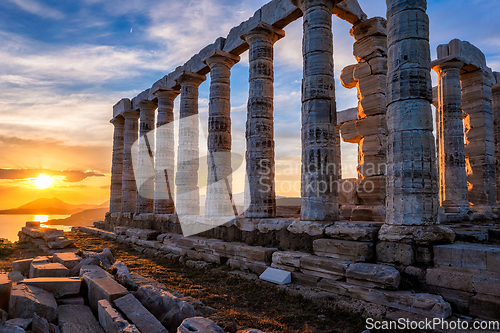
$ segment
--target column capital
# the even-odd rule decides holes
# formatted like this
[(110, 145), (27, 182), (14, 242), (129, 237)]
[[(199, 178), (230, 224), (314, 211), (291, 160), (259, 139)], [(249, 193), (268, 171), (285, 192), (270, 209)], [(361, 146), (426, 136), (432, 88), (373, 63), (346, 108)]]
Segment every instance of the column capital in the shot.
[(500, 94), (500, 81), (499, 83), (493, 84), (492, 87), (492, 92), (495, 94)]
[(137, 110), (130, 109), (122, 112), (123, 117), (126, 119), (139, 119), (140, 115), (140, 112)]
[(163, 98), (170, 99), (174, 100), (181, 92), (181, 91), (177, 89), (167, 88), (160, 88), (159, 90), (153, 93), (153, 95), (159, 98)]
[(137, 106), (141, 109), (153, 109), (153, 110), (157, 108), (157, 102), (147, 100), (143, 100), (138, 103), (137, 102)]
[(465, 64), (464, 62), (459, 59), (454, 58), (450, 58), (448, 57), (449, 58), (441, 59), (432, 62), (432, 69), (438, 74), (449, 69), (461, 69)]
[(224, 65), (230, 68), (240, 61), (240, 56), (235, 55), (230, 53), (215, 49), (205, 57), (202, 60), (202, 62), (209, 66), (211, 69), (213, 65), (222, 63)]
[(317, 6), (326, 6), (331, 12), (335, 6), (343, 0), (290, 0), (291, 3), (302, 10), (303, 12), (312, 7)]
[(118, 126), (123, 126), (124, 124), (125, 119), (123, 115), (117, 115), (117, 116), (110, 120), (110, 123), (114, 125), (115, 127)]
[(184, 70), (180, 74), (175, 81), (181, 86), (183, 86), (190, 83), (195, 85), (198, 86), (206, 80), (206, 75), (204, 75)]
[(240, 38), (244, 40), (248, 43), (249, 41), (249, 37), (257, 35), (261, 36), (268, 39), (272, 41), (273, 43), (282, 38), (285, 37), (285, 31), (262, 21), (260, 21), (255, 25), (250, 27), (245, 30), (240, 34)]

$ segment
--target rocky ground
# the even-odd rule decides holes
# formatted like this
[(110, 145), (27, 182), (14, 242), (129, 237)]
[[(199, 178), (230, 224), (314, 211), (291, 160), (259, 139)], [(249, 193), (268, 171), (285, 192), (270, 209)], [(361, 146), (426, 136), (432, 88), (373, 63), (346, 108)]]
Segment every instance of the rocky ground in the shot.
[[(153, 258), (147, 254), (141, 253), (126, 245), (108, 241), (84, 233), (74, 232), (67, 236), (74, 240), (75, 246), (86, 251), (99, 251), (107, 247), (112, 251), (116, 260), (125, 263), (132, 273), (137, 273), (154, 279), (164, 284), (168, 289), (177, 291), (202, 301), (206, 307), (203, 316), (212, 319), (227, 332), (233, 332), (245, 328), (254, 328), (270, 332), (363, 332), (364, 324), (361, 318), (337, 309), (332, 301), (324, 300), (320, 302), (306, 299), (301, 295), (291, 296), (276, 286), (260, 281), (254, 276), (238, 271), (232, 271), (226, 266), (209, 265), (202, 267), (197, 267), (166, 258)], [(5, 247), (6, 251), (0, 251), (0, 270), (10, 270), (10, 263), (15, 260), (34, 257), (43, 253), (33, 245), (16, 243)]]

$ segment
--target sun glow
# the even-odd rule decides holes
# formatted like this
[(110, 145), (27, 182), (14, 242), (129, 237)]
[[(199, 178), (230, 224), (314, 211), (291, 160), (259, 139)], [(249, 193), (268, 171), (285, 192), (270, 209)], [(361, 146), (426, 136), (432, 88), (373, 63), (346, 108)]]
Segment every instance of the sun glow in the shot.
[(49, 217), (48, 215), (35, 215), (33, 219), (33, 221), (35, 221), (39, 222), (44, 223), (48, 221)]
[(54, 179), (50, 176), (49, 176), (41, 174), (34, 180), (34, 185), (39, 189), (45, 189), (49, 187), (53, 184)]

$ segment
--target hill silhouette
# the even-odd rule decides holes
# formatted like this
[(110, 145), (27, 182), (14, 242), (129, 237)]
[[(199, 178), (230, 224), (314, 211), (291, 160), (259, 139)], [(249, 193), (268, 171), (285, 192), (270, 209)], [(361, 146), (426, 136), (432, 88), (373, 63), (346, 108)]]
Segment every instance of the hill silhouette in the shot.
[(17, 208), (10, 209), (4, 210), (0, 210), (0, 214), (22, 214), (45, 215), (71, 215), (82, 211), (87, 209), (100, 208), (104, 207), (106, 203), (97, 206), (93, 205), (84, 204), (78, 205), (69, 204), (65, 202), (58, 198), (39, 198)]

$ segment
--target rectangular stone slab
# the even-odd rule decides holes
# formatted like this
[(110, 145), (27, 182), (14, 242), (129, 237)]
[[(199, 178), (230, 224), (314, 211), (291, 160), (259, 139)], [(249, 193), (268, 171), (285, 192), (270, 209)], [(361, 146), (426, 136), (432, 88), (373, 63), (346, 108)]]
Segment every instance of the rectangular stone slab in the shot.
[(29, 276), (30, 278), (43, 277), (66, 277), (69, 275), (69, 271), (66, 267), (59, 263), (52, 263), (38, 264), (32, 263), (30, 268), (30, 272)]
[(114, 303), (137, 328), (142, 332), (168, 333), (164, 326), (132, 295), (130, 294), (115, 300), (114, 299)]
[(45, 318), (50, 322), (54, 322), (57, 315), (56, 311), (57, 307), (57, 304), (52, 294), (42, 289), (24, 284), (20, 284), (13, 287), (11, 292), (9, 304), (9, 316), (12, 318), (33, 318), (33, 313), (37, 313), (41, 317)]
[(116, 299), (128, 294), (128, 290), (114, 280), (110, 278), (104, 277), (106, 278), (97, 278), (93, 279), (91, 278), (87, 279), (88, 289), (88, 294), (89, 304), (93, 311), (98, 312), (98, 301), (102, 299), (109, 300), (107, 301), (112, 302)]
[(82, 259), (82, 258), (73, 253), (66, 252), (68, 253), (55, 253), (53, 256), (54, 263), (55, 262), (63, 264), (66, 268), (71, 269), (77, 265)]
[(12, 262), (12, 271), (18, 271), (22, 273), (23, 275), (27, 276), (29, 273), (32, 261), (34, 260), (32, 259), (22, 259), (24, 260), (19, 260)]
[(291, 283), (291, 272), (286, 271), (273, 268), (267, 268), (259, 277), (260, 279), (277, 284), (281, 284), (279, 285)]
[(357, 261), (369, 261), (373, 256), (373, 243), (369, 242), (360, 242), (331, 239), (318, 239), (313, 242), (313, 249), (316, 255), (338, 259)]
[(53, 294), (55, 298), (60, 298), (64, 296), (71, 295), (75, 295), (79, 294), (81, 285), (81, 280), (78, 278), (65, 278), (50, 277), (46, 278), (36, 278), (26, 279), (21, 282), (24, 284), (37, 287), (47, 291)]
[(12, 286), (12, 282), (8, 279), (8, 275), (6, 274), (0, 274), (0, 309), (6, 310), (7, 312), (8, 308), (10, 295)]
[(62, 333), (104, 333), (104, 331), (92, 313), (89, 307), (82, 305), (62, 305), (57, 308), (59, 327)]
[(98, 303), (98, 314), (99, 322), (104, 329), (108, 333), (120, 333), (124, 332), (131, 333), (140, 333), (138, 329), (133, 325), (123, 318), (121, 314), (115, 309), (113, 307), (108, 301), (104, 300), (100, 300)]

